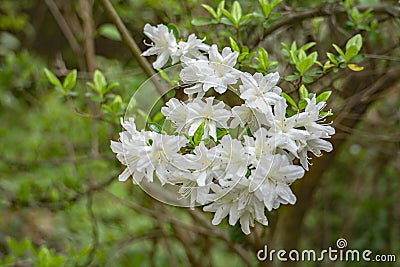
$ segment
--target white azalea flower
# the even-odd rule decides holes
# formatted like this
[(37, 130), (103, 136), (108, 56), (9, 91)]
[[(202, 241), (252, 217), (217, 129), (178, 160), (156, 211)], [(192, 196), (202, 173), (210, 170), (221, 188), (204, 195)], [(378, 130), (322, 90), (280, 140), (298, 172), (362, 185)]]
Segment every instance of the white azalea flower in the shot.
[(249, 157), (246, 153), (245, 149), (240, 141), (236, 139), (234, 139), (229, 135), (224, 135), (220, 141), (220, 145), (218, 147), (218, 158), (217, 163), (220, 163), (219, 169), (224, 169), (225, 174), (225, 178), (230, 179), (236, 177), (240, 177), (240, 178), (245, 176), (247, 171), (247, 167), (250, 161)]
[(211, 182), (202, 186), (199, 186), (198, 183), (200, 172), (195, 172), (178, 170), (174, 170), (169, 173), (168, 177), (168, 182), (180, 186), (178, 192), (181, 196), (181, 198), (189, 198), (189, 204), (191, 208), (194, 208), (195, 202), (201, 205), (205, 205), (209, 201), (208, 196), (209, 191), (211, 186)]
[(322, 155), (322, 151), (330, 152), (334, 149), (333, 148), (332, 144), (328, 141), (320, 138), (322, 137), (314, 134), (310, 134), (312, 135), (306, 137), (305, 144), (305, 145), (299, 149), (299, 156), (300, 162), (304, 169), (308, 171), (309, 160), (308, 153), (309, 152), (313, 153), (314, 155), (318, 157)]
[(228, 85), (236, 84), (241, 72), (234, 68), (237, 60), (238, 54), (236, 51), (232, 52), (231, 48), (227, 47), (223, 48), (222, 54), (219, 53), (217, 45), (212, 45), (209, 51), (209, 61), (203, 60), (193, 60), (186, 58), (181, 59), (186, 64), (180, 75), (182, 81), (187, 84), (195, 84), (189, 88), (185, 88), (184, 92), (191, 95), (197, 93), (201, 98), (209, 89), (213, 88), (220, 94), (224, 93), (227, 89)]
[(262, 112), (268, 112), (271, 108), (270, 106), (275, 104), (277, 102), (281, 101), (282, 97), (280, 95), (282, 91), (276, 84), (279, 80), (279, 75), (276, 71), (275, 73), (271, 73), (264, 76), (260, 73), (255, 73), (253, 76), (249, 73), (243, 73), (241, 76), (242, 84), (239, 88), (241, 93), (240, 97), (245, 100), (247, 105), (252, 108), (258, 109)]
[(173, 122), (177, 127), (177, 132), (179, 132), (185, 127), (188, 117), (188, 109), (185, 103), (175, 98), (171, 98), (166, 104), (166, 106), (161, 108), (161, 111), (164, 116), (169, 120)]
[(274, 108), (274, 112), (273, 117), (270, 122), (269, 128), (266, 134), (272, 138), (272, 143), (277, 147), (288, 150), (290, 153), (297, 157), (298, 157), (297, 151), (302, 145), (309, 134), (307, 130), (296, 129), (298, 116), (295, 115), (286, 119), (286, 112), (287, 106), (286, 102), (283, 98), (282, 100), (275, 103)]
[(296, 180), (304, 176), (304, 169), (297, 165), (293, 165), (292, 163), (286, 155), (276, 154), (270, 158), (264, 158), (250, 176), (251, 184), (250, 182), (251, 191), (254, 191), (257, 197), (264, 202), (265, 207), (270, 211), (279, 207), (280, 204), (295, 204), (296, 198), (290, 188), (290, 184)]
[(254, 138), (246, 135), (244, 137), (245, 149), (247, 154), (250, 155), (251, 161), (255, 167), (261, 159), (266, 158), (270, 158), (275, 152), (276, 146), (272, 138), (267, 137), (267, 131), (265, 128), (261, 128), (253, 134)]
[(268, 221), (264, 212), (265, 208), (263, 202), (256, 197), (254, 193), (248, 191), (249, 183), (248, 179), (245, 178), (240, 180), (240, 182), (235, 184), (233, 188), (228, 187), (224, 187), (214, 184), (211, 189), (213, 189), (215, 201), (209, 205), (205, 206), (202, 210), (215, 213), (212, 223), (217, 226), (225, 217), (229, 215), (229, 225), (235, 225), (239, 219), (242, 231), (246, 234), (250, 234), (250, 226), (253, 228), (255, 220), (264, 225), (268, 225)]
[(199, 99), (195, 99), (194, 101), (187, 104), (187, 108), (188, 112), (187, 117), (188, 117), (187, 124), (190, 125), (188, 129), (188, 135), (193, 136), (196, 131), (201, 124), (204, 123), (204, 133), (203, 137), (207, 137), (210, 136), (217, 140), (217, 127), (224, 128), (228, 127), (227, 123), (231, 116), (231, 112), (225, 109), (225, 103), (221, 101), (214, 105), (213, 106), (214, 97), (205, 98), (205, 102)]
[(153, 132), (147, 132), (146, 142), (141, 144), (143, 145), (139, 148), (143, 151), (140, 155), (139, 153), (140, 158), (137, 162), (136, 170), (144, 173), (149, 181), (152, 182), (154, 173), (156, 174), (162, 185), (167, 182), (166, 171), (170, 168), (174, 169), (174, 163), (180, 160), (181, 154), (178, 153), (180, 149), (187, 141), (184, 136), (174, 136), (164, 135)]
[[(147, 36), (151, 39), (153, 43), (149, 45), (150, 47), (149, 49), (142, 53), (142, 56), (146, 56), (157, 55), (157, 60), (153, 63), (153, 67), (157, 69), (158, 68), (162, 68), (167, 62), (170, 57), (175, 55), (178, 48), (175, 37), (171, 29), (170, 31), (167, 26), (160, 24), (155, 27), (150, 25), (151, 24), (146, 24), (144, 28), (144, 32), (146, 36)], [(171, 63), (173, 64), (176, 63), (176, 60)]]
[(202, 42), (206, 39), (198, 39), (195, 34), (191, 34), (186, 42), (182, 41), (181, 40), (178, 44), (178, 48), (176, 54), (172, 56), (174, 62), (175, 61), (176, 62), (180, 60), (184, 57), (194, 59), (206, 59), (206, 58), (201, 51), (205, 52), (209, 52), (210, 46)]
[(184, 155), (186, 159), (185, 168), (189, 169), (193, 169), (196, 176), (197, 185), (201, 187), (210, 184), (214, 176), (214, 172), (213, 170), (216, 152), (216, 147), (209, 149), (205, 146), (204, 142), (201, 142), (193, 151), (194, 154), (188, 154)]
[(136, 126), (133, 118), (128, 119), (130, 120), (124, 122), (121, 118), (121, 123), (123, 127), (126, 131), (120, 132), (120, 142), (111, 141), (111, 148), (113, 152), (117, 154), (117, 158), (121, 163), (127, 167), (119, 176), (119, 181), (126, 181), (131, 175), (133, 178), (133, 182), (137, 184), (141, 182), (141, 181), (145, 175), (144, 173), (136, 170), (137, 161), (141, 158), (137, 156), (139, 155), (140, 151), (137, 150), (137, 145), (144, 141), (144, 133), (136, 130)]
[(335, 129), (331, 126), (326, 124), (322, 124), (319, 122), (323, 122), (324, 117), (320, 116), (320, 112), (323, 108), (325, 106), (325, 102), (317, 103), (314, 95), (312, 99), (306, 98), (307, 104), (305, 111), (299, 114), (297, 120), (297, 127), (304, 127), (308, 131), (310, 135), (303, 140), (302, 145), (299, 150), (299, 156), (300, 162), (304, 169), (308, 170), (309, 161), (308, 152), (310, 152), (319, 157), (322, 155), (321, 151), (325, 151), (328, 152), (332, 151), (333, 147), (331, 143), (321, 138), (329, 138), (335, 133)]
[(253, 133), (259, 129), (263, 125), (267, 125), (267, 118), (265, 114), (261, 112), (257, 109), (251, 108), (246, 104), (242, 104), (241, 106), (237, 106), (233, 107), (231, 111), (232, 113), (233, 119), (230, 124), (230, 128), (235, 128), (239, 126), (244, 127), (247, 125)]

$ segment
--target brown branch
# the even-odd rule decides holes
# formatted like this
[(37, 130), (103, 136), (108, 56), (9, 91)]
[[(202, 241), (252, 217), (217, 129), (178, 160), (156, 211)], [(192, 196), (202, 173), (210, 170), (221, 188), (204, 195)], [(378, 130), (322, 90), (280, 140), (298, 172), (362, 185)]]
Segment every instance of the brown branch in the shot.
[[(121, 19), (116, 12), (109, 0), (101, 0), (103, 6), (107, 14), (112, 22), (117, 28), (121, 36), (124, 43), (128, 48), (138, 63), (145, 73), (149, 78), (156, 74), (156, 73), (150, 64), (141, 54), (142, 52), (132, 37), (124, 24)], [(166, 92), (163, 86), (156, 80), (152, 79), (157, 91), (163, 96)]]
[(85, 49), (85, 56), (88, 69), (89, 72), (94, 72), (96, 68), (95, 50), (94, 33), (94, 27), (92, 8), (93, 3), (89, 0), (80, 0), (79, 3), (82, 10), (82, 14), (81, 15), (83, 23), (83, 28), (85, 35), (85, 41), (84, 45)]
[(54, 1), (52, 0), (44, 0), (49, 9), (56, 21), (67, 40), (72, 49), (78, 56), (81, 55), (81, 48), (77, 41), (76, 40), (74, 35), (69, 26), (67, 22), (61, 13), (58, 7)]
[[(96, 67), (95, 49), (94, 34), (94, 26), (92, 8), (93, 4), (91, 0), (80, 0), (79, 3), (82, 10), (82, 14), (81, 15), (83, 23), (83, 27), (85, 38), (84, 46), (85, 48), (85, 53), (86, 65), (89, 72), (92, 73), (95, 71)], [(90, 128), (91, 128), (91, 153), (94, 157), (99, 154), (99, 145), (98, 126), (96, 123), (92, 123)], [(89, 100), (89, 106), (90, 110), (94, 117), (100, 116), (98, 115), (101, 114), (99, 104)]]
[[(265, 29), (262, 36), (267, 37), (276, 31), (285, 26), (296, 24), (300, 21), (317, 17), (323, 17), (335, 15), (342, 13), (347, 12), (343, 7), (338, 7), (330, 9), (324, 6), (318, 9), (298, 12), (291, 15), (283, 16), (284, 18), (274, 23), (269, 27)], [(387, 14), (393, 17), (398, 18), (400, 17), (400, 11), (396, 9), (389, 5), (364, 5), (362, 6), (356, 6), (358, 10), (362, 12), (371, 9), (378, 14)], [(255, 43), (257, 36), (256, 36), (249, 42), (250, 44)], [(258, 40), (257, 47), (264, 40), (262, 38)], [(290, 11), (291, 13), (294, 11)]]
[(211, 222), (206, 219), (204, 214), (197, 210), (190, 210), (190, 214), (193, 216), (195, 223), (201, 222), (202, 225), (189, 225), (167, 213), (160, 212), (156, 210), (146, 208), (135, 203), (134, 202), (125, 200), (119, 197), (108, 191), (105, 191), (114, 198), (118, 200), (128, 207), (139, 212), (142, 212), (151, 216), (156, 217), (162, 216), (163, 220), (165, 220), (177, 226), (199, 234), (209, 236), (213, 238), (217, 238), (226, 242), (227, 245), (249, 266), (253, 265), (252, 259), (248, 256), (248, 251), (243, 248), (240, 244), (234, 243), (232, 241), (227, 233), (221, 229), (211, 224)]

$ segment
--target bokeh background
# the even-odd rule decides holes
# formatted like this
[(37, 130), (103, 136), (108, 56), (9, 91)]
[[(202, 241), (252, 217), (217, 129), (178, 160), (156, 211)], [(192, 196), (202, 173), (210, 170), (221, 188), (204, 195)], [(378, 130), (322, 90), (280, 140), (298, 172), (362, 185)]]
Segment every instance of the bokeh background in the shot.
[[(397, 263), (371, 263), (367, 266), (398, 266), (400, 258), (400, 9), (398, 0), (345, 0), (313, 1), (287, 0), (280, 2), (267, 19), (253, 19), (236, 31), (231, 25), (210, 23), (211, 15), (200, 4), (207, 4), (215, 8), (220, 1), (174, 0), (114, 0), (110, 2), (102, 0), (0, 0), (0, 266), (279, 266), (278, 262), (258, 263), (255, 252), (267, 245), (272, 249), (311, 249), (320, 250), (335, 246), (338, 237), (348, 240), (348, 248), (373, 250), (374, 254), (397, 254)], [(292, 186), (299, 200), (294, 206), (284, 207), (267, 215), (270, 221), (270, 227), (256, 226), (251, 236), (242, 235), (239, 227), (230, 227), (225, 220), (220, 226), (211, 226), (212, 214), (204, 214), (200, 208), (192, 210), (164, 205), (149, 197), (138, 187), (129, 182), (121, 183), (117, 178), (122, 169), (110, 149), (110, 140), (118, 140), (119, 121), (131, 96), (149, 76), (121, 38), (105, 6), (106, 2), (111, 3), (141, 50), (145, 50), (143, 28), (145, 24), (174, 23), (184, 36), (194, 32), (221, 47), (230, 45), (228, 36), (238, 37), (240, 46), (247, 45), (252, 52), (263, 46), (271, 58), (279, 63), (277, 69), (282, 75), (281, 87), (296, 98), (296, 84), (284, 80), (293, 68), (281, 51), (281, 42), (303, 44), (310, 42), (318, 43), (310, 50), (318, 51), (321, 59), (326, 59), (326, 52), (335, 53), (332, 43), (342, 47), (351, 36), (360, 33), (363, 37), (363, 71), (355, 72), (346, 68), (314, 80), (307, 85), (310, 92), (333, 91), (328, 106), (335, 114), (332, 119), (337, 132), (333, 140), (334, 152), (312, 160), (311, 172)], [(47, 68), (62, 80), (73, 68), (78, 70), (78, 83), (68, 96), (62, 96), (46, 78), (43, 69)], [(86, 83), (92, 81), (95, 68), (101, 70), (109, 83), (118, 82), (117, 86), (100, 99)], [(327, 262), (300, 262), (297, 266), (366, 266), (363, 262)], [(244, 13), (261, 12), (259, 1), (240, 1)], [(227, 11), (234, 1), (226, 1)]]

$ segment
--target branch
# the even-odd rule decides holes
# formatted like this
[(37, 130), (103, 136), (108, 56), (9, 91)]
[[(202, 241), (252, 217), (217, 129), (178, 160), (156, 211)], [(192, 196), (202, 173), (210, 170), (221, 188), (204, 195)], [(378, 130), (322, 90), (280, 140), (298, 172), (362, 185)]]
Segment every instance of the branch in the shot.
[(53, 0), (45, 0), (45, 2), (56, 21), (67, 40), (72, 49), (77, 55), (81, 55), (81, 48), (77, 41), (76, 41), (75, 37), (70, 28), (68, 24), (64, 18), (56, 4)]
[[(321, 8), (313, 10), (297, 12), (292, 15), (284, 16), (282, 17), (284, 18), (274, 23), (263, 32), (263, 36), (267, 37), (269, 35), (281, 28), (288, 25), (297, 24), (301, 21), (304, 20), (317, 17), (324, 17), (328, 16), (337, 15), (341, 13), (348, 12), (342, 7), (338, 7), (330, 9), (325, 7), (321, 7)], [(389, 5), (364, 5), (362, 6), (356, 6), (357, 9), (362, 12), (371, 9), (376, 13), (387, 14), (395, 18), (400, 18), (400, 10), (396, 9)], [(256, 36), (248, 43), (255, 43)], [(257, 44), (257, 47), (264, 40), (260, 39)]]
[(85, 37), (85, 54), (88, 71), (92, 73), (96, 68), (95, 50), (94, 35), (94, 23), (92, 17), (92, 3), (88, 2), (91, 0), (80, 0), (79, 3), (82, 10), (82, 15), (83, 26)]
[[(142, 56), (141, 57), (142, 52), (132, 37), (124, 24), (121, 19), (116, 12), (109, 0), (101, 0), (103, 6), (107, 14), (112, 22), (117, 28), (120, 34), (121, 34), (122, 40), (128, 48), (138, 63), (145, 73), (149, 78), (156, 74), (153, 68), (147, 60)], [(165, 95), (166, 91), (163, 86), (162, 87), (156, 79), (151, 79), (160, 95)]]

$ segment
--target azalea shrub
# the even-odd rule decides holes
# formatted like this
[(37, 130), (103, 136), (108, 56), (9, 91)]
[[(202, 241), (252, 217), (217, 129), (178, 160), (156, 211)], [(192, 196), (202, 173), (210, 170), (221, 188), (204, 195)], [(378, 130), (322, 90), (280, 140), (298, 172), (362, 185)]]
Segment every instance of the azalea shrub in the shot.
[[(265, 75), (255, 69), (244, 71), (238, 63), (239, 51), (233, 51), (231, 47), (224, 47), (221, 52), (216, 44), (209, 45), (192, 33), (184, 42), (182, 37), (178, 43), (173, 30), (162, 24), (156, 26), (146, 25), (143, 32), (151, 39), (150, 48), (141, 55), (146, 56), (157, 55), (152, 67), (159, 69), (165, 67), (169, 60), (171, 64), (181, 63), (176, 68), (181, 68), (179, 78), (171, 83), (175, 90), (182, 90), (188, 96), (186, 101), (172, 97), (161, 109), (162, 124), (152, 130), (138, 129), (132, 116), (122, 123), (124, 131), (120, 133), (119, 142), (112, 141), (111, 146), (121, 163), (127, 166), (119, 177), (119, 181), (125, 181), (131, 176), (135, 184), (141, 184), (143, 180), (151, 183), (157, 179), (162, 186), (166, 184), (180, 187), (177, 191), (177, 199), (188, 199), (188, 206), (202, 205), (204, 211), (215, 213), (212, 223), (217, 225), (228, 215), (230, 226), (240, 222), (242, 231), (246, 234), (251, 234), (250, 226), (254, 226), (254, 221), (268, 226), (268, 221), (265, 213), (279, 208), (281, 204), (295, 204), (296, 198), (289, 185), (304, 176), (305, 171), (309, 170), (311, 155), (321, 156), (323, 151), (330, 152), (333, 148), (331, 143), (327, 140), (336, 132), (326, 119), (333, 113), (324, 111), (330, 92), (323, 92), (318, 95), (308, 92), (303, 84), (301, 91), (301, 100), (297, 105), (278, 85), (280, 77), (279, 72), (271, 72)], [(244, 103), (232, 107), (219, 100), (215, 96), (224, 94), (229, 89)], [(173, 126), (172, 130), (163, 126), (166, 121)], [(261, 49), (258, 57), (262, 57)]]

